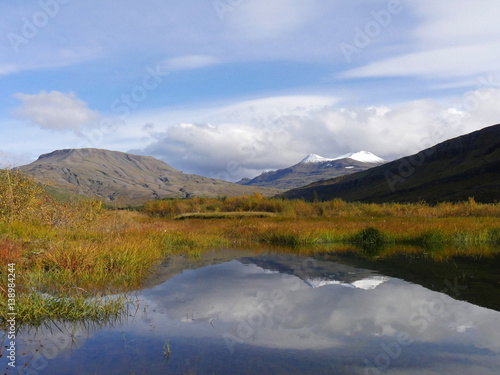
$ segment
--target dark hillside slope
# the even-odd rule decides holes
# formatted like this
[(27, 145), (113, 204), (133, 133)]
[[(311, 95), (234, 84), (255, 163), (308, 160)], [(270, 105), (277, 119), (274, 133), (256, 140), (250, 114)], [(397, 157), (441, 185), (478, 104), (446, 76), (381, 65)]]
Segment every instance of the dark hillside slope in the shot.
[(377, 202), (414, 202), (423, 200), (429, 203), (444, 201), (461, 201), (472, 197), (479, 202), (500, 202), (500, 125), (494, 125), (466, 135), (451, 139), (413, 155), (361, 172), (311, 184), (301, 188), (291, 190), (281, 195), (289, 199), (300, 198), (312, 201), (315, 191), (321, 201), (339, 198), (348, 201)]

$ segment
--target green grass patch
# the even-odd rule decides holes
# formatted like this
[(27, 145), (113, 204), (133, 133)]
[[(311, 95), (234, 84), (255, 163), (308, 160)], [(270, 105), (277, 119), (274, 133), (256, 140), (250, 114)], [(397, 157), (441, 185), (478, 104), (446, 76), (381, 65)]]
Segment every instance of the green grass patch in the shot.
[(488, 230), (488, 237), (487, 241), (495, 245), (500, 245), (500, 228), (492, 228)]
[(38, 326), (49, 320), (54, 320), (70, 322), (79, 322), (83, 321), (103, 324), (118, 320), (124, 316), (127, 307), (130, 301), (127, 296), (123, 295), (112, 297), (101, 295), (95, 295), (89, 298), (81, 295), (72, 295), (55, 297), (50, 295), (44, 295), (34, 291), (33, 293), (20, 295), (17, 302), (17, 320), (19, 324), (28, 324), (31, 326)]

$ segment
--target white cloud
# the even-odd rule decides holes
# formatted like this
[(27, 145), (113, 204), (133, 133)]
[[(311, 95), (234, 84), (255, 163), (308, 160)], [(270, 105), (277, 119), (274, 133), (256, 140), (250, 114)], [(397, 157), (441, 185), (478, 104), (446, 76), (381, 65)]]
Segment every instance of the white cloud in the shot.
[(204, 55), (189, 55), (171, 58), (164, 61), (162, 65), (162, 69), (167, 71), (178, 70), (182, 70), (197, 69), (213, 65), (220, 63), (218, 59), (212, 56)]
[(267, 169), (278, 169), (296, 164), (307, 154), (314, 153), (327, 157), (334, 157), (349, 152), (367, 150), (387, 160), (415, 153), (445, 140), (500, 122), (500, 109), (497, 104), (500, 99), (500, 89), (485, 88), (466, 93), (447, 106), (431, 100), (422, 100), (405, 103), (390, 107), (347, 108), (336, 105), (334, 98), (324, 97), (291, 97), (287, 107), (285, 98), (271, 98), (245, 102), (216, 110), (203, 121), (199, 117), (197, 122), (187, 122), (168, 126), (165, 132), (154, 133), (151, 144), (143, 152), (161, 159), (184, 172), (197, 173), (235, 181), (243, 177), (253, 177)]
[(99, 117), (98, 113), (89, 109), (86, 103), (80, 99), (73, 93), (63, 93), (56, 91), (47, 92), (41, 91), (40, 93), (31, 95), (20, 93), (15, 94), (14, 97), (18, 99), (22, 102), (21, 106), (15, 110), (13, 115), (21, 119), (25, 119), (45, 129), (60, 131), (74, 130), (79, 131), (83, 125), (90, 124)]
[[(251, 324), (253, 334), (243, 337), (246, 344), (269, 348), (317, 350), (342, 345), (347, 350), (347, 337), (362, 338), (368, 347), (375, 344), (380, 345), (381, 336), (396, 338), (403, 331), (418, 343), (437, 343), (443, 345), (449, 343), (466, 348), (471, 345), (498, 353), (500, 349), (498, 326), (498, 312), (476, 306), (401, 280), (391, 278), (374, 289), (368, 290), (332, 285), (312, 289), (304, 280), (295, 276), (271, 272), (252, 264), (243, 264), (233, 261), (177, 275), (147, 292), (144, 304), (148, 303), (159, 317), (153, 320), (162, 324), (157, 329), (172, 329), (172, 322), (185, 322), (186, 308), (195, 312), (195, 319), (188, 321), (193, 327), (183, 325), (177, 328), (183, 335), (198, 337), (218, 335), (222, 332), (229, 332), (237, 337), (236, 327), (243, 322), (253, 323), (251, 319), (262, 306), (273, 308), (259, 311), (272, 311), (261, 324)], [(279, 303), (274, 303), (272, 295), (278, 290), (282, 296)], [(215, 319), (216, 332), (206, 323)], [(140, 326), (135, 328), (136, 332), (148, 332)], [(206, 281), (202, 284), (196, 281), (201, 278)], [(302, 275), (307, 274), (308, 270), (303, 270)]]

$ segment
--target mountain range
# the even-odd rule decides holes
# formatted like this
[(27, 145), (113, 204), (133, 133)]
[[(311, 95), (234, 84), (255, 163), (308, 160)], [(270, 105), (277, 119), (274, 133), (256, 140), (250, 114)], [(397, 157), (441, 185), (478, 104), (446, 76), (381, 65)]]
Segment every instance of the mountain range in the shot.
[(385, 163), (386, 161), (367, 151), (359, 151), (361, 152), (347, 154), (334, 158), (327, 158), (314, 154), (310, 154), (299, 163), (287, 168), (265, 172), (258, 176), (252, 179), (243, 179), (237, 182), (239, 185), (269, 187), (283, 189), (287, 189), (297, 188), (317, 181), (354, 173), (368, 169)]
[(412, 155), (360, 172), (310, 184), (306, 186), (285, 192), (282, 196), (290, 199), (303, 198), (309, 201), (316, 197), (322, 201), (337, 198), (349, 201), (376, 202), (414, 202), (423, 200), (429, 203), (444, 201), (462, 201), (472, 197), (479, 202), (500, 202), (500, 125), (494, 125), (441, 143)]
[(413, 202), (423, 200), (430, 203), (445, 201), (461, 201), (472, 197), (479, 202), (500, 202), (500, 125), (494, 125), (466, 135), (451, 139), (413, 155), (389, 162), (365, 151), (343, 155), (335, 158), (326, 158), (311, 154), (294, 166), (264, 173), (252, 179), (245, 179), (234, 183), (181, 172), (165, 163), (152, 157), (98, 149), (74, 149), (58, 150), (41, 156), (33, 163), (16, 168), (22, 172), (29, 174), (42, 183), (49, 185), (48, 189), (60, 195), (72, 192), (97, 198), (117, 206), (138, 205), (152, 199), (201, 196), (233, 196), (258, 193), (292, 199), (298, 198), (327, 200), (338, 198), (349, 201), (376, 202)]
[(242, 186), (221, 180), (190, 174), (185, 174), (159, 160), (149, 156), (143, 156), (114, 151), (88, 148), (58, 150), (41, 156), (33, 163), (16, 168), (20, 171), (31, 175), (38, 181), (48, 185), (59, 193), (68, 190), (76, 193), (101, 199), (105, 202), (115, 204), (119, 206), (128, 205), (139, 205), (149, 200), (168, 197), (217, 196), (236, 196), (246, 194), (252, 194), (256, 192), (269, 196), (277, 194), (280, 190), (267, 188)]

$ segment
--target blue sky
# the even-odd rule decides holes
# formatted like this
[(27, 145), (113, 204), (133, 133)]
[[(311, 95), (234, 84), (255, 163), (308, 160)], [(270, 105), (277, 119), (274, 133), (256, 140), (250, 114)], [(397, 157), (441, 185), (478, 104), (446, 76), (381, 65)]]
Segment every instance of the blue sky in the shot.
[(367, 149), (388, 160), (413, 153), (442, 141), (500, 122), (500, 31), (498, 24), (500, 5), (492, 0), (473, 2), (462, 0), (422, 1), (228, 0), (119, 0), (46, 0), (15, 2), (0, 0), (0, 165), (26, 164), (44, 153), (63, 148), (93, 147), (152, 155), (185, 172), (237, 181), (241, 177), (252, 177), (265, 170), (293, 165), (311, 152), (329, 157)]

